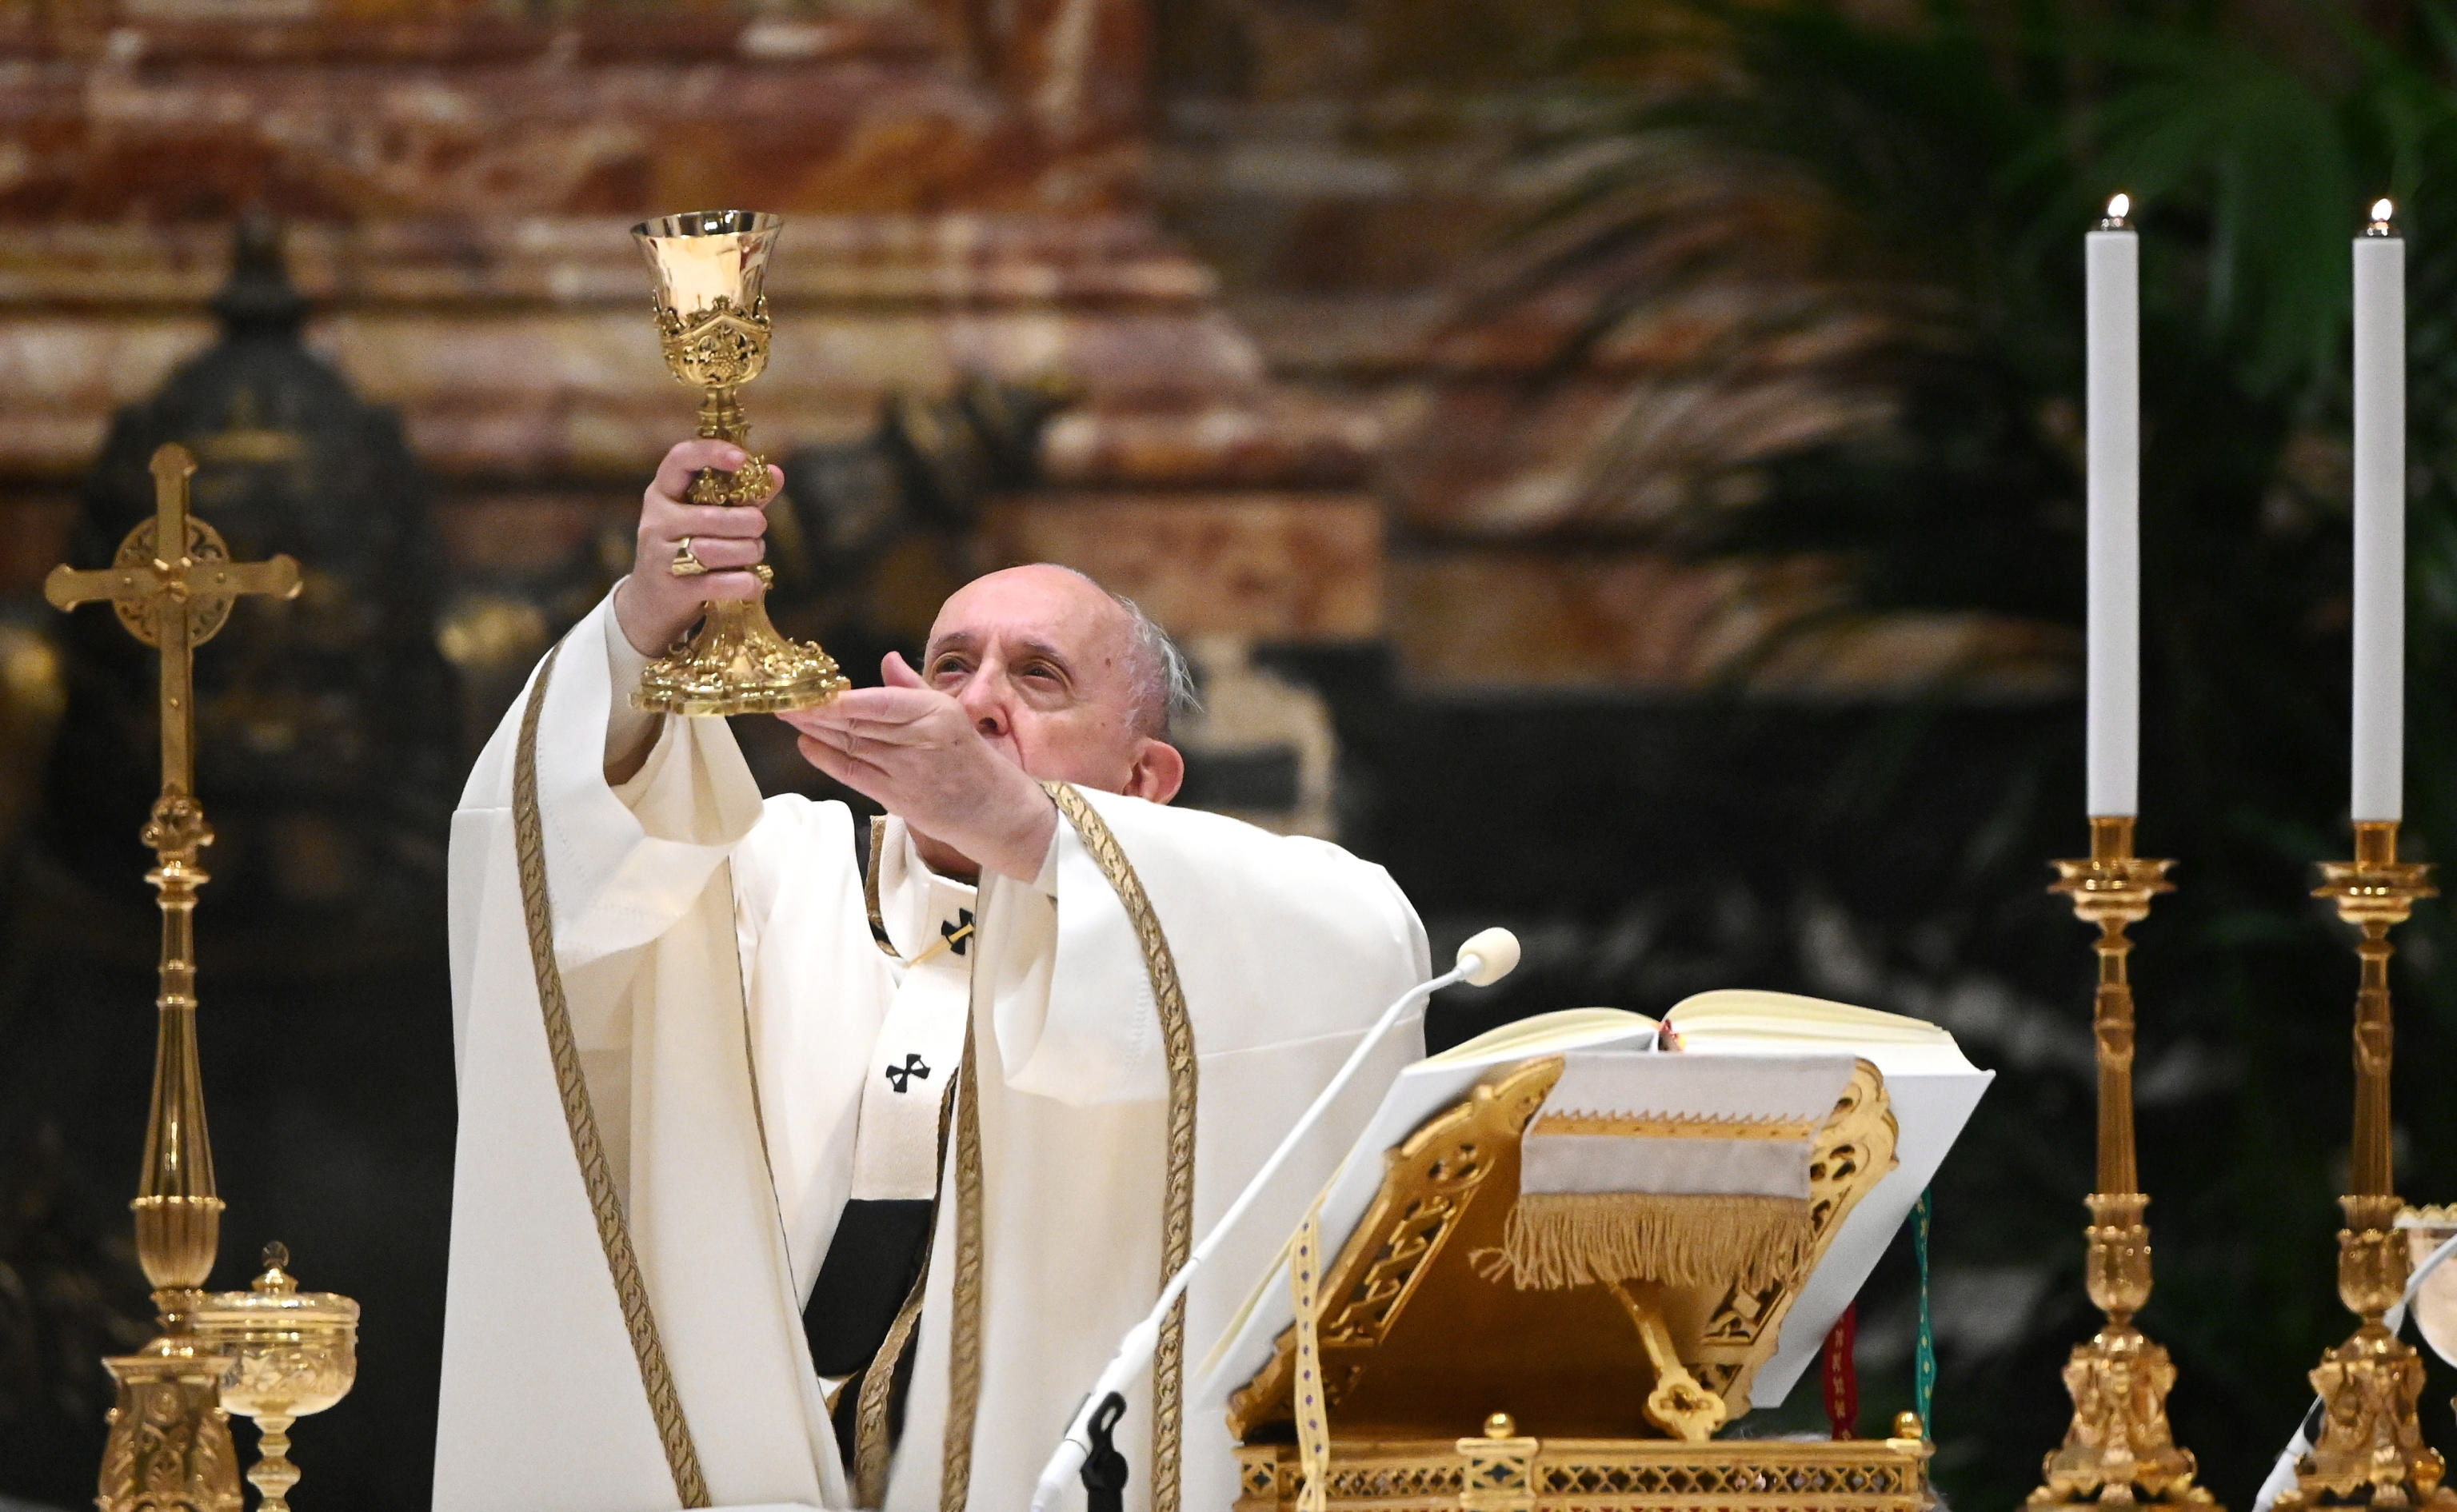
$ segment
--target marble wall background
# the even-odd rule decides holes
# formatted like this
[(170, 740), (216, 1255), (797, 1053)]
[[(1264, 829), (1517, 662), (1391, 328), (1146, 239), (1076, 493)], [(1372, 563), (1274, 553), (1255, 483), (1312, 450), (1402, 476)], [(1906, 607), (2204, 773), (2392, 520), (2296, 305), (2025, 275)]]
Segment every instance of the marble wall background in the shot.
[[(2086, 1087), (2086, 1033), (2048, 1023), (2035, 988), (2071, 974), (1938, 960), (1906, 974), (1893, 945), (1938, 923), (1935, 890), (1997, 811), (1990, 779), (2060, 730), (2076, 647), (2060, 628), (1985, 616), (1837, 616), (1850, 564), (1834, 557), (1694, 561), (1681, 528), (1699, 504), (1749, 497), (1754, 467), (1804, 439), (1885, 422), (1832, 361), (1869, 335), (1844, 301), (1779, 342), (1754, 323), (1768, 302), (1800, 301), (1808, 253), (1762, 201), (1700, 207), (1768, 239), (1716, 287), (1636, 300), (1600, 341), (1584, 341), (1599, 296), (1654, 289), (1644, 258), (1562, 283), (1517, 283), (1526, 217), (1546, 193), (1533, 61), (1578, 22), (1571, 0), (882, 0), (878, 3), (455, 5), (426, 0), (0, 0), (0, 853), (26, 825), (60, 694), (57, 621), (36, 600), (112, 418), (210, 341), (234, 215), (258, 209), (284, 218), (292, 275), (317, 306), (305, 337), (366, 398), (399, 412), (444, 549), (437, 644), (462, 674), (461, 742), (484, 731), (546, 637), (602, 586), (647, 467), (690, 423), (692, 400), (661, 369), (627, 224), (693, 203), (749, 203), (791, 217), (771, 284), (778, 354), (746, 402), (761, 442), (821, 472), (945, 463), (904, 489), (947, 502), (812, 601), (848, 662), (914, 637), (949, 582), (1001, 561), (1064, 560), (1133, 594), (1194, 644), (1214, 694), (1208, 742), (1231, 774), (1280, 761), (1294, 797), (1257, 816), (1328, 832), (1389, 866), (1426, 913), (1437, 951), (1497, 918), (1527, 934), (1530, 965), (1506, 991), (1438, 1015), (1449, 1037), (1518, 1012), (1600, 1000), (1658, 1011), (1690, 991), (1744, 980), (1915, 1008), (2066, 1090)], [(236, 1258), (260, 1236), (289, 1237), (307, 1278), (369, 1299), (367, 1374), (357, 1397), (299, 1432), (308, 1495), (384, 1512), (423, 1505), (452, 1107), (434, 910), (397, 921), (417, 970), (303, 980), (217, 936), (208, 895), (209, 1066)], [(0, 1494), (76, 1505), (99, 1438), (91, 1357), (139, 1312), (119, 1203), (133, 1154), (142, 1090), (151, 938), (132, 845), (108, 929), (65, 971), (26, 903), (51, 876), (30, 862), (0, 887), (0, 1059), (38, 1117), (0, 1123), (0, 1266), (35, 1278), (25, 1347), (0, 1336)], [(1869, 834), (1833, 806), (1832, 766), (1944, 686), (1951, 739), (1904, 757), (1899, 780), (1934, 787), (1933, 832)], [(1056, 396), (1022, 460), (932, 448), (973, 384)], [(1965, 1273), (1959, 1320), (2031, 1309), (2061, 1351), (2041, 1265), (1992, 1257)], [(1889, 1269), (1866, 1337), (1872, 1373), (1908, 1356), (1905, 1277)], [(2071, 944), (2044, 905), (2003, 930)]]

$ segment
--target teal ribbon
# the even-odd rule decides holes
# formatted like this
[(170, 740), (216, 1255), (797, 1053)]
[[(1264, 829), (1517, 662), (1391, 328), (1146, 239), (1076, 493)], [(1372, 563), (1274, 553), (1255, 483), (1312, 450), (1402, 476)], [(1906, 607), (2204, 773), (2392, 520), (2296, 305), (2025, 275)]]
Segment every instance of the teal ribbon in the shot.
[(1914, 1370), (1915, 1406), (1926, 1436), (1932, 1443), (1936, 1438), (1932, 1405), (1937, 1369), (1930, 1295), (1930, 1237), (1931, 1212), (1930, 1195), (1924, 1190), (1913, 1212), (1914, 1247), (1918, 1275), (1918, 1325)]

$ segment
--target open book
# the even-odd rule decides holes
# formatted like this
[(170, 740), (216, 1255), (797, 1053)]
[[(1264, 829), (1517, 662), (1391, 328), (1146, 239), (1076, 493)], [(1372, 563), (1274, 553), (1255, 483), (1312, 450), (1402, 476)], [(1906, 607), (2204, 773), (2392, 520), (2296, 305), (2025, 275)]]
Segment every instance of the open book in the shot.
[[(1827, 1332), (1859, 1290), (1931, 1178), (1993, 1075), (1971, 1065), (1946, 1031), (1921, 1020), (1789, 994), (1731, 989), (1691, 996), (1659, 1021), (1616, 1009), (1563, 1010), (1505, 1025), (1404, 1070), (1324, 1192), (1320, 1227), (1327, 1250), (1336, 1251), (1370, 1208), (1384, 1177), (1384, 1154), (1499, 1070), (1534, 1058), (1581, 1051), (1645, 1050), (1677, 1042), (1679, 1054), (1705, 1056), (1846, 1054), (1867, 1060), (1883, 1074), (1899, 1133), (1896, 1168), (1855, 1206), (1790, 1307), (1775, 1352), (1758, 1371), (1750, 1394), (1758, 1405), (1778, 1405), (1814, 1359)], [(1264, 1367), (1293, 1317), (1285, 1251), (1197, 1369), (1199, 1394), (1216, 1400), (1238, 1388)]]

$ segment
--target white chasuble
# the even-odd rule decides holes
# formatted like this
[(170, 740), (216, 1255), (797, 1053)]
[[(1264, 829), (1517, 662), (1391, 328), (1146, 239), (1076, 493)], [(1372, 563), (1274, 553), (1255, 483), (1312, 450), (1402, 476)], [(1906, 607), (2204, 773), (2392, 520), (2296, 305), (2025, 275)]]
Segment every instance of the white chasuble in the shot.
[[(723, 720), (666, 720), (640, 772), (617, 789), (603, 775), (608, 721), (629, 680), (609, 667), (610, 606), (601, 603), (550, 659), (534, 724), (530, 865), (524, 868), (516, 785), (526, 692), (476, 765), (453, 826), (452, 928), (460, 1125), (435, 1500), (439, 1512), (659, 1512), (686, 1505), (856, 1507), (802, 1329), (802, 1313), (849, 1199), (937, 1196), (914, 1330), (915, 1366), (883, 1496), (889, 1512), (1019, 1512), (1080, 1398), (1158, 1291), (1164, 1257), (1215, 1219), (1386, 1005), (1428, 972), (1422, 929), (1386, 874), (1331, 846), (1112, 795), (1067, 791), (1050, 856), (1035, 883), (989, 876), (975, 894), (927, 871), (892, 820), (878, 852), (882, 950), (873, 934), (850, 811), (791, 795), (761, 801)], [(1422, 1035), (1396, 1034), (1189, 1294), (1181, 1347), (1187, 1366), (1209, 1348)], [(1234, 1464), (1220, 1395), (1187, 1396), (1157, 1424), (1148, 1375), (1119, 1430), (1130, 1509), (1213, 1512), (1235, 1500)], [(552, 971), (541, 971), (531, 942), (550, 935)]]

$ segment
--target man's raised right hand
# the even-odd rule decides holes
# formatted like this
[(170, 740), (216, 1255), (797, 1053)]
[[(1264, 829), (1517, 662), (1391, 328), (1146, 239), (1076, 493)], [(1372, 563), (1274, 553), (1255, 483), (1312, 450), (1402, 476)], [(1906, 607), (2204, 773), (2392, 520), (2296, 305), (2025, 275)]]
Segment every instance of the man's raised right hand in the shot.
[[(696, 438), (670, 449), (644, 495), (631, 573), (616, 590), (614, 611), (626, 640), (644, 656), (659, 657), (678, 642), (700, 617), (703, 602), (747, 600), (758, 594), (760, 583), (751, 569), (764, 558), (765, 506), (692, 504), (683, 499), (695, 474), (705, 467), (732, 471), (744, 465), (749, 454), (733, 442)], [(677, 577), (671, 572), (679, 545), (687, 537), (694, 556), (710, 569), (706, 574)], [(782, 472), (772, 465), (769, 470), (775, 489), (782, 489)]]

